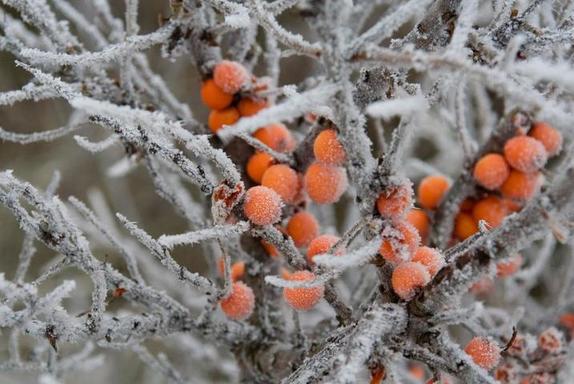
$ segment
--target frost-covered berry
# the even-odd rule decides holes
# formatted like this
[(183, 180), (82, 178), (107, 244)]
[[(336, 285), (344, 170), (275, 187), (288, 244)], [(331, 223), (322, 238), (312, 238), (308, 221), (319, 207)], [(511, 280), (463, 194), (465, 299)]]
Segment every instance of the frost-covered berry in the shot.
[(256, 114), (260, 111), (268, 107), (268, 102), (264, 99), (256, 98), (252, 98), (246, 97), (248, 98), (242, 98), (239, 102), (237, 106), (239, 112), (242, 117), (247, 117), (252, 116)]
[(202, 101), (205, 105), (211, 109), (219, 110), (227, 107), (231, 104), (233, 100), (233, 96), (224, 92), (221, 88), (219, 88), (211, 78), (203, 82), (200, 93)]
[(508, 363), (503, 363), (497, 367), (494, 373), (494, 378), (499, 382), (505, 384), (510, 384), (514, 383), (518, 380), (519, 376), (519, 369), (514, 364)]
[(211, 132), (215, 133), (225, 125), (231, 125), (238, 121), (240, 117), (239, 113), (235, 107), (231, 107), (220, 110), (212, 110), (208, 117), (208, 125), (211, 131)]
[(319, 231), (319, 224), (314, 216), (310, 213), (306, 211), (300, 211), (291, 217), (287, 225), (287, 232), (297, 247), (305, 247), (309, 245), (313, 239), (317, 238)]
[(472, 285), (469, 290), (474, 295), (485, 295), (489, 293), (493, 290), (494, 286), (494, 282), (488, 277), (483, 277)]
[(537, 171), (544, 166), (547, 160), (547, 153), (542, 143), (532, 137), (526, 136), (517, 136), (510, 139), (505, 143), (504, 150), (504, 157), (511, 167), (521, 172), (530, 173)]
[(406, 215), (405, 219), (409, 223), (416, 228), (422, 241), (424, 242), (429, 234), (430, 224), (428, 215), (422, 210), (414, 208), (410, 210)]
[(392, 226), (386, 226), (381, 233), (382, 239), (381, 245), (379, 249), (379, 254), (387, 261), (393, 264), (398, 264), (402, 262), (410, 260), (420, 243), (420, 237), (416, 229), (406, 221), (394, 222)]
[(518, 271), (522, 265), (523, 259), (519, 253), (505, 260), (501, 261), (496, 264), (497, 274), (498, 277), (507, 277), (512, 275)]
[[(283, 288), (283, 296), (286, 302), (294, 309), (304, 311), (312, 309), (321, 299), (324, 293), (324, 286), (320, 285), (315, 287), (287, 288)], [(288, 276), (287, 280), (294, 281), (311, 281), (315, 279), (315, 275), (309, 271), (297, 271)]]
[[(327, 253), (340, 239), (339, 237), (332, 235), (328, 234), (324, 234), (317, 237), (312, 240), (309, 244), (307, 251), (307, 259), (310, 265), (313, 263), (313, 257), (318, 254)], [(335, 254), (341, 254), (343, 250), (339, 249), (335, 250)]]
[(258, 129), (253, 135), (257, 139), (271, 148), (279, 152), (289, 152), (293, 150), (296, 144), (294, 139), (286, 126), (280, 123), (274, 123), (276, 124), (271, 124)]
[(219, 304), (222, 310), (228, 318), (235, 320), (245, 320), (252, 314), (255, 304), (255, 298), (252, 289), (242, 282), (234, 282), (230, 294), (221, 300)]
[(498, 227), (509, 213), (508, 207), (503, 200), (495, 196), (489, 196), (477, 202), (473, 209), (473, 216), (476, 221), (483, 220), (487, 222), (490, 227), (494, 228)]
[(444, 257), (439, 250), (431, 247), (422, 246), (417, 248), (412, 258), (412, 262), (417, 262), (425, 266), (430, 274), (431, 278), (435, 276), (439, 270), (443, 268), (445, 264), (445, 260)]
[(480, 158), (475, 165), (473, 173), (474, 178), (478, 184), (489, 190), (494, 190), (499, 188), (509, 176), (510, 170), (508, 165), (503, 156), (499, 154), (491, 153)]
[(549, 156), (553, 156), (557, 155), (560, 151), (562, 147), (563, 139), (561, 133), (556, 129), (548, 124), (544, 122), (535, 122), (532, 128), (529, 133), (529, 137), (530, 136), (542, 143), (546, 150)]
[(446, 177), (439, 175), (432, 175), (424, 178), (420, 183), (417, 190), (418, 202), (424, 208), (429, 209), (433, 209), (437, 208), (450, 186), (450, 182)]
[(262, 186), (256, 186), (247, 190), (243, 207), (245, 216), (253, 223), (259, 225), (270, 225), (280, 220), (282, 204), (280, 196), (270, 188)]
[(313, 150), (315, 157), (318, 161), (333, 165), (342, 165), (346, 158), (345, 150), (337, 137), (337, 132), (331, 128), (324, 130), (314, 139)]
[(213, 72), (213, 79), (216, 85), (226, 93), (230, 94), (234, 94), (241, 90), (241, 88), (248, 84), (250, 80), (250, 76), (248, 72), (242, 64), (233, 61), (223, 60), (216, 65)]
[(386, 376), (386, 372), (384, 367), (378, 367), (376, 368), (371, 370), (371, 377), (370, 384), (381, 384), (383, 380), (384, 380)]
[(404, 262), (396, 267), (392, 273), (391, 282), (394, 291), (402, 300), (409, 300), (413, 298), (419, 289), (428, 284), (430, 280), (430, 276), (426, 268), (422, 264), (414, 262)]
[(387, 218), (397, 219), (404, 215), (407, 210), (412, 206), (412, 195), (413, 193), (411, 183), (395, 186), (393, 186), (388, 188), (380, 194), (376, 202), (377, 209), (380, 215)]
[(469, 214), (464, 212), (460, 212), (455, 219), (455, 223), (454, 232), (456, 237), (461, 240), (464, 240), (469, 237), (478, 232), (479, 230), (477, 222), (473, 217), (473, 216)]
[(492, 340), (484, 337), (474, 337), (466, 346), (464, 350), (474, 362), (476, 364), (485, 369), (489, 370), (495, 367), (498, 363), (500, 359), (501, 348)]
[(548, 353), (558, 353), (562, 348), (564, 344), (562, 332), (557, 329), (553, 327), (551, 327), (541, 332), (538, 338), (538, 344), (539, 348)]
[(261, 180), (266, 170), (272, 165), (273, 165), (274, 159), (272, 156), (267, 153), (263, 152), (255, 152), (249, 159), (246, 166), (246, 170), (247, 174), (251, 180), (257, 183), (261, 183)]
[(315, 162), (308, 167), (304, 177), (304, 181), (305, 189), (309, 197), (317, 204), (329, 204), (337, 202), (347, 188), (348, 184), (346, 173), (344, 168), (317, 162)]
[(528, 173), (524, 173), (516, 170), (512, 170), (509, 176), (502, 186), (500, 190), (503, 196), (509, 198), (519, 200), (527, 200), (533, 197), (537, 192), (541, 183), (540, 172)]
[(294, 203), (297, 196), (300, 190), (300, 180), (298, 174), (288, 166), (284, 164), (276, 164), (278, 165), (273, 165), (268, 168), (263, 175), (260, 184), (275, 191), (285, 203)]
[[(244, 275), (245, 271), (245, 262), (241, 261), (242, 262), (236, 262), (231, 265), (231, 277), (232, 281), (237, 281), (241, 279)], [(224, 274), (224, 261), (222, 257), (218, 262), (218, 271), (222, 277)]]

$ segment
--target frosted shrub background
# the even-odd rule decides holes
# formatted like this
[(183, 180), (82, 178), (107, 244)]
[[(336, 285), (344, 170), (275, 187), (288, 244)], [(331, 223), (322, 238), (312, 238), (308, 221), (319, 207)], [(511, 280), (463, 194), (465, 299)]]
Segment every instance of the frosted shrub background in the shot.
[[(2, 383), (199, 383), (203, 382), (290, 383), (393, 383), (569, 383), (574, 375), (574, 351), (570, 342), (574, 326), (572, 230), (574, 178), (572, 142), (574, 78), (573, 59), (574, 1), (342, 0), (179, 0), (137, 1), (0, 0), (0, 14), (0, 229), (0, 379)], [(308, 264), (305, 254), (278, 226), (253, 224), (243, 214), (244, 192), (255, 184), (245, 176), (245, 164), (255, 147), (303, 174), (313, 160), (313, 139), (325, 128), (335, 128), (346, 154), (345, 169), (350, 185), (336, 204), (317, 205), (307, 198), (297, 202), (317, 217), (321, 234), (337, 234), (342, 240)], [(487, 152), (501, 153), (508, 138), (527, 131), (535, 120), (549, 123), (563, 135), (563, 150), (544, 166), (541, 190), (520, 205), (514, 204), (499, 227), (480, 219), (476, 233), (461, 242), (453, 238), (454, 221), (465, 198), (487, 194), (473, 179), (473, 164)], [(393, 223), (377, 212), (376, 199), (396, 187), (407, 188), (429, 175), (447, 175), (452, 183), (437, 208), (426, 211), (431, 219), (429, 244), (439, 249), (447, 264), (433, 277), (416, 263), (423, 284), (400, 299), (391, 283), (394, 267), (380, 256), (381, 236), (398, 236)], [(222, 59), (237, 61), (267, 84), (262, 92), (271, 106), (212, 133), (207, 126), (207, 109), (199, 99), (201, 83)], [(256, 300), (253, 314), (245, 320), (228, 320), (217, 303), (231, 293), (231, 262), (245, 262), (244, 283), (252, 289)], [(279, 152), (251, 136), (259, 127), (282, 121), (298, 142), (293, 152)], [(310, 311), (295, 311), (285, 303), (281, 290), (305, 287), (325, 295)], [(519, 251), (524, 264), (518, 271), (500, 272), (500, 265)], [(288, 280), (289, 271), (312, 269), (314, 280)], [(285, 203), (280, 224), (285, 225), (296, 207)], [(269, 257), (260, 241), (274, 245), (281, 256)]]

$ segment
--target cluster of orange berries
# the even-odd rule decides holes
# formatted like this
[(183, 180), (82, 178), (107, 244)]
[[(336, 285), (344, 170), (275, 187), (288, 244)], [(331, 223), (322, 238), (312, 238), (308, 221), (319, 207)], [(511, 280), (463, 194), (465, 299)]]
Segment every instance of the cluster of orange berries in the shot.
[(394, 266), (391, 280), (391, 284), (396, 294), (404, 300), (409, 300), (415, 295), (417, 290), (425, 286), (445, 264), (444, 256), (436, 249), (421, 245), (420, 231), (408, 221), (408, 213), (412, 211), (412, 188), (410, 184), (405, 183), (400, 185), (392, 186), (380, 194), (376, 202), (376, 207), (380, 215), (386, 220), (384, 228), (381, 234), (382, 239), (379, 254), (384, 260)]

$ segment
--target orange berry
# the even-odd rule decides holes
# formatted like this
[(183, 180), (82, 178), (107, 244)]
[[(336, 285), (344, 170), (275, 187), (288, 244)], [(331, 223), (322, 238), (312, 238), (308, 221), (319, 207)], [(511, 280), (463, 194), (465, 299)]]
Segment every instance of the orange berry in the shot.
[(432, 209), (437, 208), (449, 188), (450, 184), (449, 180), (445, 176), (436, 175), (434, 176), (428, 176), (423, 179), (419, 185), (418, 190), (418, 199), (419, 203), (423, 208)]
[(293, 215), (290, 219), (287, 225), (287, 232), (294, 242), (297, 247), (306, 247), (314, 239), (318, 236), (319, 228), (319, 224), (314, 216), (310, 213), (306, 211), (302, 211)]
[(409, 374), (413, 379), (421, 381), (425, 379), (426, 374), (425, 370), (423, 366), (419, 364), (414, 364), (409, 367)]
[(454, 232), (457, 238), (461, 240), (465, 240), (467, 238), (471, 236), (479, 231), (478, 225), (475, 219), (469, 214), (462, 212), (460, 212), (456, 217), (455, 221), (455, 225)]
[(212, 110), (208, 117), (208, 125), (212, 133), (215, 133), (225, 125), (231, 125), (238, 121), (240, 117), (237, 109), (233, 107), (230, 107), (225, 109), (219, 110)]
[(383, 379), (385, 379), (386, 373), (384, 367), (380, 367), (373, 369), (371, 372), (371, 379), (370, 384), (381, 384)]
[[(243, 276), (245, 272), (245, 262), (240, 261), (242, 262), (236, 262), (231, 265), (231, 277), (232, 281), (236, 281), (241, 279)], [(224, 274), (224, 262), (223, 258), (220, 258), (218, 262), (218, 271), (222, 277)]]
[(574, 313), (565, 313), (560, 317), (559, 322), (560, 324), (572, 332), (574, 332)]
[(491, 278), (485, 277), (475, 282), (470, 288), (470, 292), (475, 295), (484, 295), (490, 293), (491, 291), (494, 287), (494, 283)]
[[(323, 296), (324, 292), (324, 286), (320, 285), (320, 286), (305, 288), (306, 287), (296, 288), (283, 288), (283, 296), (286, 302), (294, 309), (304, 311), (309, 310), (317, 304)], [(288, 280), (293, 281), (311, 281), (315, 279), (315, 275), (309, 271), (298, 271), (288, 275)]]
[(282, 204), (280, 196), (276, 192), (269, 188), (264, 186), (256, 186), (247, 190), (243, 208), (245, 216), (253, 223), (259, 225), (270, 225), (280, 220)]
[(245, 320), (252, 314), (255, 304), (255, 298), (252, 289), (242, 282), (234, 282), (230, 293), (227, 297), (222, 299), (219, 304), (222, 310), (228, 318), (235, 320)]
[(393, 224), (392, 226), (388, 226), (383, 229), (381, 245), (379, 249), (379, 254), (387, 261), (393, 264), (398, 264), (402, 262), (410, 260), (420, 243), (420, 237), (416, 229), (406, 221), (402, 221)]
[(430, 276), (426, 268), (422, 264), (414, 262), (405, 262), (398, 265), (393, 271), (391, 279), (392, 288), (398, 296), (404, 300), (409, 300), (413, 298), (418, 290), (426, 285), (430, 280)]
[(446, 263), (444, 257), (438, 249), (423, 246), (417, 248), (412, 258), (412, 262), (417, 262), (421, 264), (426, 267), (431, 277), (431, 278), (435, 276), (439, 270), (443, 268)]
[(410, 208), (412, 204), (412, 186), (409, 184), (405, 185), (400, 185), (391, 187), (381, 193), (376, 201), (376, 205), (379, 213), (386, 218), (397, 218), (404, 215), (405, 211)]
[(319, 133), (319, 134), (315, 139), (313, 146), (313, 150), (316, 160), (329, 164), (336, 165), (342, 165), (346, 158), (345, 150), (337, 138), (337, 132), (332, 129), (326, 129)]
[(253, 98), (242, 98), (239, 102), (237, 107), (241, 116), (246, 117), (252, 116), (256, 114), (260, 111), (268, 107), (268, 103), (265, 99)]
[(205, 105), (211, 109), (219, 110), (223, 109), (229, 106), (233, 100), (233, 96), (226, 93), (216, 85), (213, 79), (209, 79), (204, 81), (201, 88), (201, 97), (202, 101)]
[(246, 170), (247, 174), (251, 180), (257, 183), (261, 183), (261, 180), (266, 170), (273, 164), (274, 160), (272, 156), (267, 153), (263, 152), (255, 152), (249, 159), (246, 166)]
[(411, 209), (406, 216), (406, 220), (412, 225), (416, 228), (420, 236), (423, 241), (427, 238), (429, 231), (429, 219), (427, 215), (423, 210), (417, 209)]
[(269, 188), (275, 191), (282, 199), (285, 203), (293, 203), (300, 189), (300, 182), (299, 177), (295, 171), (285, 164), (277, 164), (269, 167), (265, 172), (261, 180), (261, 185)]
[(501, 187), (501, 192), (504, 197), (520, 200), (528, 200), (536, 194), (540, 185), (540, 172), (530, 173), (524, 173), (513, 169), (505, 182)]
[(225, 60), (223, 60), (215, 66), (213, 73), (213, 79), (216, 85), (226, 93), (231, 94), (235, 94), (250, 81), (250, 75), (244, 66), (237, 62)]
[(344, 168), (315, 162), (308, 167), (304, 177), (304, 183), (306, 191), (310, 198), (317, 204), (329, 204), (337, 202), (345, 191), (348, 185), (347, 177)]
[(507, 277), (512, 275), (519, 270), (523, 263), (523, 258), (519, 253), (507, 259), (502, 261), (501, 261), (496, 264), (497, 274), (498, 277)]
[(548, 353), (555, 353), (559, 352), (563, 345), (563, 340), (562, 342), (563, 337), (562, 332), (555, 328), (551, 327), (540, 333), (538, 340), (538, 346), (544, 351)]
[(474, 361), (474, 363), (483, 368), (489, 370), (495, 367), (499, 363), (501, 350), (499, 346), (493, 341), (487, 338), (481, 337), (475, 337), (466, 345), (465, 350), (466, 354)]
[(509, 166), (503, 156), (499, 154), (491, 153), (480, 158), (475, 165), (473, 175), (478, 184), (489, 190), (494, 190), (500, 187), (508, 177), (510, 172)]
[(477, 203), (473, 209), (473, 216), (476, 221), (483, 220), (487, 222), (490, 227), (494, 228), (498, 227), (509, 213), (507, 204), (501, 199), (497, 197), (493, 196), (489, 196), (485, 198), (477, 202)]
[(510, 166), (519, 171), (527, 173), (531, 173), (536, 171), (543, 167), (547, 159), (547, 154), (544, 145), (534, 138), (527, 136), (517, 136), (510, 139), (505, 143), (504, 150), (504, 155)]
[[(318, 254), (326, 253), (341, 239), (338, 237), (333, 235), (325, 234), (314, 238), (309, 244), (307, 251), (307, 257), (309, 264), (313, 264), (313, 257)], [(334, 254), (341, 254), (343, 250), (336, 250)]]
[(286, 126), (280, 123), (272, 124), (258, 129), (253, 135), (254, 137), (273, 149), (280, 152), (288, 152), (294, 149), (296, 144), (294, 139)]
[(273, 258), (275, 258), (279, 256), (279, 252), (276, 247), (272, 244), (264, 240), (261, 240), (261, 244), (267, 253), (267, 254)]
[(546, 150), (549, 156), (555, 156), (561, 151), (563, 140), (561, 133), (556, 129), (544, 122), (535, 122), (532, 128), (529, 133), (529, 137), (530, 136), (542, 143)]

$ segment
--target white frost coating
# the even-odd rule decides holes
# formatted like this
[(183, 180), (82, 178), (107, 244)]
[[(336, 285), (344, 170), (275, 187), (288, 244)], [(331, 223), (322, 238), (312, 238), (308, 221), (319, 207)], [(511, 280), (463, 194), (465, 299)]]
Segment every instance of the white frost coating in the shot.
[(190, 245), (195, 244), (201, 241), (215, 239), (222, 239), (227, 238), (230, 236), (240, 234), (246, 231), (250, 228), (249, 223), (245, 221), (242, 221), (236, 224), (226, 225), (216, 225), (207, 229), (200, 230), (176, 235), (163, 235), (158, 238), (158, 243), (170, 249), (179, 245)]
[(425, 98), (421, 94), (416, 96), (413, 96), (396, 99), (380, 101), (370, 104), (366, 109), (367, 114), (373, 117), (381, 118), (386, 120), (396, 116), (408, 116), (414, 113), (421, 113), (427, 110), (429, 106)]
[(324, 254), (319, 254), (314, 256), (313, 260), (316, 264), (334, 269), (338, 271), (341, 271), (345, 269), (358, 267), (367, 263), (377, 254), (381, 244), (381, 238), (376, 238), (363, 245), (362, 247), (339, 256)]
[(225, 23), (229, 26), (236, 29), (245, 28), (249, 27), (251, 23), (251, 20), (248, 13), (247, 12), (243, 12), (225, 16)]

